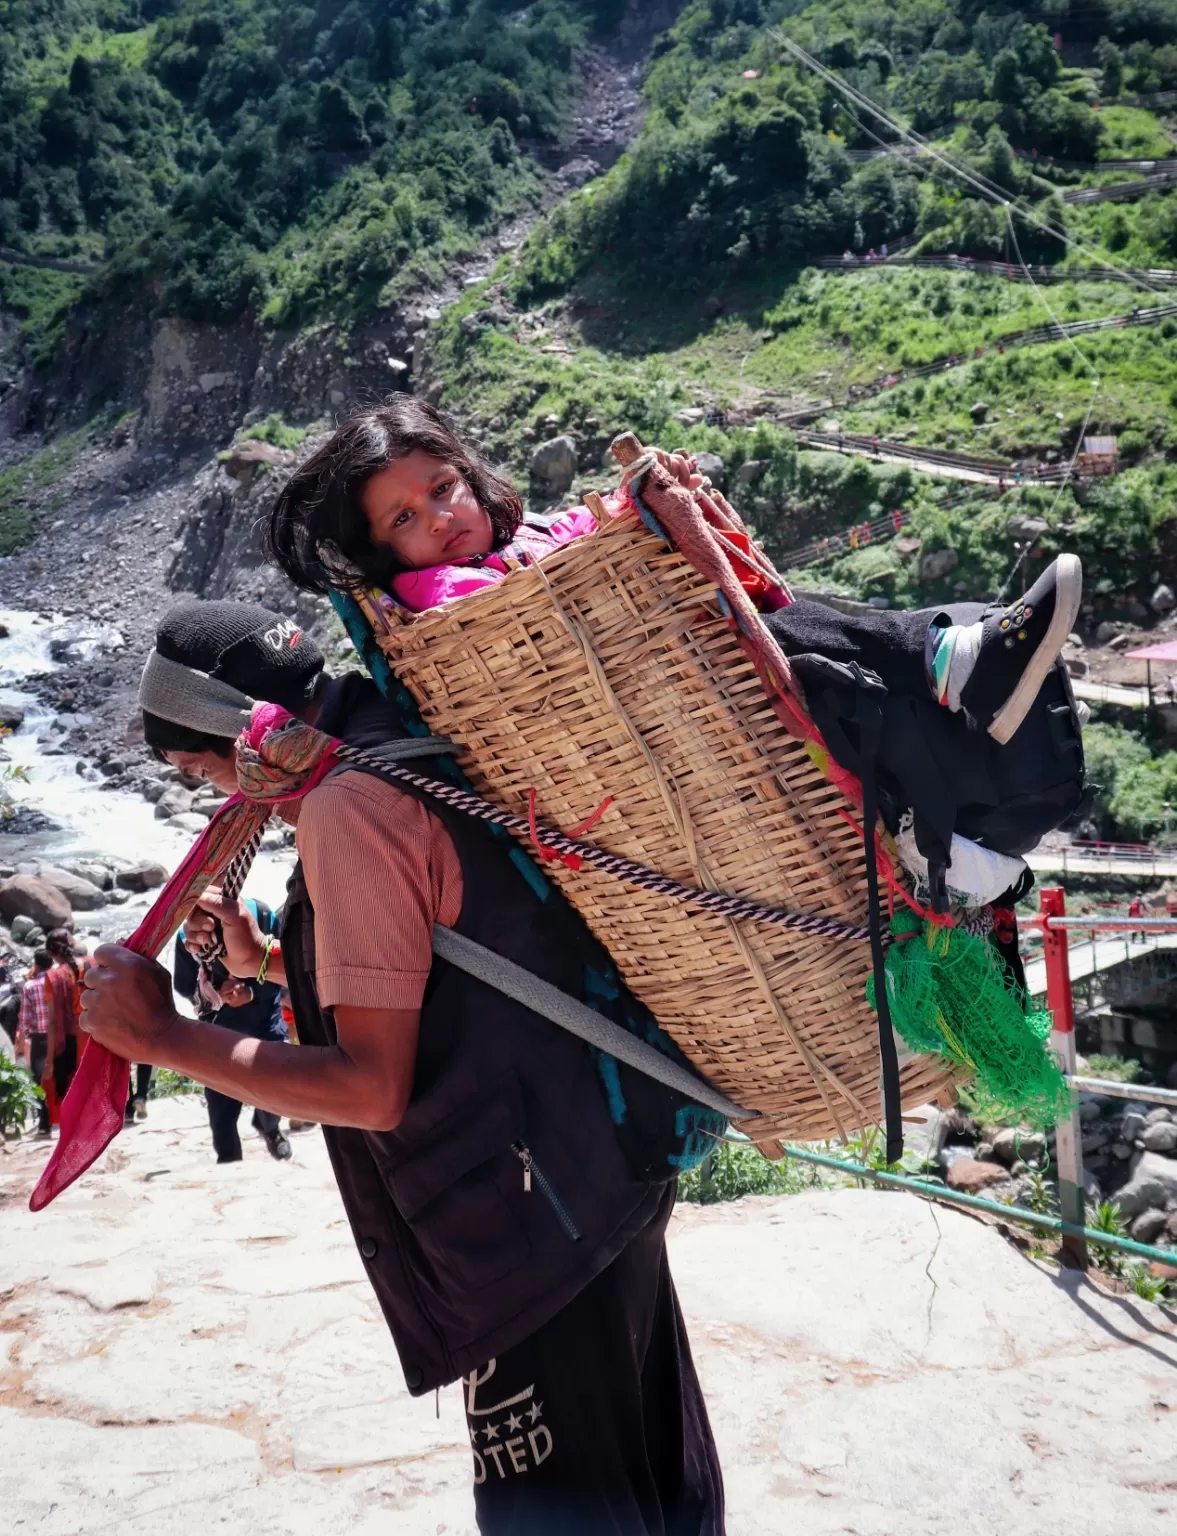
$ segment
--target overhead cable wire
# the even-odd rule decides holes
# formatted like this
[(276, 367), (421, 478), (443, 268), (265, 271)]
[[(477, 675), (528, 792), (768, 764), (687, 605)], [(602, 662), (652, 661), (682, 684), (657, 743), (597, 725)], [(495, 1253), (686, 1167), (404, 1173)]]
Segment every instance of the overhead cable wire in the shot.
[[(1075, 467), (1102, 384), (1091, 361), (1056, 316), (1043, 291), (1036, 282), (1021, 252), (1011, 212), (1007, 205), (1004, 209), (1013, 249), (1022, 270), (1042, 306), (1061, 335), (1071, 346), (1083, 365), (1090, 370), (1093, 378), (1093, 390), (1067, 466), (1047, 513), (1046, 522), (1051, 522), (1065, 488), (1073, 482)], [(1035, 541), (1031, 541), (1024, 546), (998, 594), (997, 602), (1001, 602)]]
[[(953, 175), (970, 186), (988, 201), (1009, 210), (1014, 209), (1022, 219), (1099, 265), (1115, 273), (1124, 281), (1151, 293), (1157, 291), (1136, 275), (1119, 267), (1094, 249), (1075, 239), (1064, 231), (1040, 218), (1021, 199), (1010, 199), (1005, 191), (979, 173), (956, 162), (928, 140), (901, 124), (870, 98), (777, 29), (772, 27), (769, 32), (789, 54), (821, 78), (844, 98), (848, 98), (875, 117), (896, 135)], [(886, 142), (872, 133), (880, 145)]]

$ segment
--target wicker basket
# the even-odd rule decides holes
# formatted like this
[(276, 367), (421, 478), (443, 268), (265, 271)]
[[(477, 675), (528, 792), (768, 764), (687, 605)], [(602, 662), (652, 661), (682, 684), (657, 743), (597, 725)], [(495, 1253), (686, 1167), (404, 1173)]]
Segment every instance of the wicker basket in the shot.
[[(540, 819), (565, 829), (581, 823), (609, 795), (614, 801), (590, 835), (594, 842), (684, 882), (739, 893), (773, 905), (864, 923), (866, 907), (862, 835), (847, 818), (848, 800), (820, 771), (807, 744), (786, 732), (720, 603), (716, 586), (631, 512), (486, 590), (423, 614), (389, 616), (366, 599), (361, 604), (392, 667), (416, 698), (430, 727), (461, 744), (463, 765), (478, 792), (512, 810), (524, 809), (534, 787)], [(735, 1101), (764, 1115), (753, 1131), (758, 1142), (843, 1135), (881, 1122), (877, 1021), (863, 994), (871, 963), (866, 943), (823, 939), (702, 913), (584, 866), (576, 872), (558, 862), (545, 866), (614, 956), (627, 981), (702, 1072)], [(902, 1069), (903, 1104), (927, 1103), (948, 1082), (943, 1066), (930, 1058), (913, 1058)]]

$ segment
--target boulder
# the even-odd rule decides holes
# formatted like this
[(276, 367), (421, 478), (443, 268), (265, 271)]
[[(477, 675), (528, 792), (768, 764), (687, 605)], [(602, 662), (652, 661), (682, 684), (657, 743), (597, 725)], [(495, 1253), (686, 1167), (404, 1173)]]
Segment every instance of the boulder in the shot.
[(61, 868), (99, 888), (103, 892), (109, 891), (113, 885), (113, 873), (109, 865), (94, 859), (80, 859), (62, 862)]
[(702, 407), (683, 407), (675, 413), (675, 420), (684, 427), (690, 427), (698, 425), (704, 421), (706, 413)]
[(52, 885), (32, 875), (19, 874), (0, 883), (0, 914), (10, 921), (19, 916), (27, 916), (46, 930), (57, 927), (72, 927), (73, 921), (69, 900)]
[(1151, 1153), (1172, 1154), (1177, 1152), (1177, 1125), (1169, 1121), (1164, 1121), (1145, 1127), (1142, 1137), (1143, 1144), (1146, 1151)]
[(1121, 1138), (1126, 1141), (1132, 1142), (1142, 1134), (1145, 1123), (1144, 1114), (1136, 1111), (1129, 1111), (1122, 1117), (1120, 1129)]
[(228, 475), (243, 485), (251, 483), (259, 470), (265, 466), (282, 466), (290, 461), (291, 455), (268, 443), (256, 440), (250, 440), (236, 445), (219, 456), (223, 468)]
[(532, 455), (530, 469), (532, 478), (552, 494), (561, 494), (570, 489), (578, 467), (576, 444), (569, 435), (561, 435), (538, 445)]
[(30, 941), (30, 935), (42, 932), (31, 918), (23, 915), (19, 915), (11, 921), (10, 936), (14, 943), (27, 945)]
[(734, 481), (737, 486), (745, 486), (757, 484), (764, 476), (769, 467), (770, 461), (766, 460), (751, 459), (744, 462), (735, 472)]
[(163, 885), (169, 876), (165, 867), (155, 862), (144, 861), (117, 872), (115, 878), (116, 886), (122, 890), (139, 893), (146, 892)]
[(1050, 526), (1044, 519), (1025, 515), (1014, 515), (1007, 520), (1006, 533), (1010, 538), (1022, 541), (1033, 541), (1048, 532)]
[(994, 1159), (1007, 1167), (1011, 1167), (1017, 1156), (1017, 1131), (1012, 1128), (1000, 1128), (992, 1135), (992, 1150)]
[(37, 877), (57, 890), (65, 897), (74, 911), (90, 911), (105, 905), (106, 899), (104, 891), (96, 884), (61, 867), (45, 863), (38, 865)]
[(979, 424), (985, 421), (990, 408), (987, 402), (981, 401), (976, 401), (973, 405), (969, 407), (969, 414), (973, 421)]
[(24, 722), (25, 712), (20, 706), (9, 703), (0, 703), (0, 729), (11, 731), (18, 731)]
[(1144, 1211), (1131, 1222), (1130, 1235), (1136, 1241), (1148, 1244), (1153, 1243), (1164, 1232), (1167, 1221), (1167, 1214), (1163, 1209), (1151, 1208)]
[(1103, 621), (1095, 629), (1095, 640), (1098, 645), (1108, 645), (1126, 631), (1130, 627), (1119, 621)]
[(172, 787), (165, 790), (156, 803), (154, 814), (156, 819), (164, 820), (189, 812), (192, 802), (192, 794), (180, 787)]
[(1143, 1120), (1146, 1127), (1160, 1123), (1170, 1122), (1172, 1118), (1170, 1110), (1161, 1104), (1148, 1111)]
[(1138, 1155), (1133, 1164), (1129, 1180), (1112, 1198), (1122, 1217), (1128, 1220), (1153, 1207), (1163, 1208), (1170, 1198), (1177, 1198), (1177, 1161), (1162, 1154), (1146, 1150)]
[(982, 1162), (968, 1157), (962, 1157), (953, 1162), (946, 1175), (947, 1186), (951, 1189), (967, 1193), (977, 1193), (990, 1185), (1005, 1181), (1008, 1177), (1007, 1171), (998, 1164)]
[(167, 825), (171, 828), (196, 835), (204, 831), (207, 825), (207, 819), (196, 811), (189, 811), (174, 816), (169, 819)]
[(1177, 1240), (1177, 1208), (1167, 1214), (1165, 1230), (1166, 1236), (1171, 1239)]
[(959, 560), (959, 555), (955, 549), (947, 548), (925, 552), (920, 563), (920, 580), (927, 582), (941, 580), (957, 567)]
[(1177, 598), (1169, 585), (1162, 583), (1156, 587), (1150, 599), (1149, 605), (1155, 614), (1162, 615), (1170, 613), (1177, 605)]
[(723, 459), (718, 455), (707, 451), (696, 455), (696, 464), (698, 473), (708, 478), (718, 489), (723, 489), (726, 484), (726, 466)]

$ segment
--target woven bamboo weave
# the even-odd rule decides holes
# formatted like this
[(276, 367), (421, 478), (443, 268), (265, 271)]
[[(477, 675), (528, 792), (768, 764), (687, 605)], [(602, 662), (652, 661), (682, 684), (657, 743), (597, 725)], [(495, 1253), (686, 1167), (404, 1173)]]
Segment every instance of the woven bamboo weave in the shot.
[[(865, 923), (866, 903), (861, 835), (844, 818), (849, 804), (817, 767), (805, 745), (785, 732), (707, 581), (631, 512), (487, 589), (425, 614), (387, 616), (365, 601), (378, 641), (432, 728), (462, 744), (462, 765), (478, 791), (501, 806), (523, 810), (534, 787), (540, 819), (565, 829), (580, 825), (608, 795), (614, 802), (588, 835), (597, 844), (687, 883), (735, 892), (778, 906)], [(835, 1137), (880, 1122), (877, 1022), (863, 994), (870, 966), (867, 944), (815, 938), (698, 912), (585, 867), (576, 872), (557, 862), (545, 866), (613, 955), (629, 984), (702, 1072), (733, 1100), (762, 1114), (755, 1139)], [(945, 1086), (945, 1071), (929, 1058), (915, 1058), (902, 1071), (904, 1105), (925, 1103)]]

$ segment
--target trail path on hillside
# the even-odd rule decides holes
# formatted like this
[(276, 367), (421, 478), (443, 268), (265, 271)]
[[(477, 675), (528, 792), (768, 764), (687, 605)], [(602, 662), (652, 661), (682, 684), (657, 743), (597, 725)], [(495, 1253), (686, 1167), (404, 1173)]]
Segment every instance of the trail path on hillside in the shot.
[[(148, 1123), (120, 1136), (99, 1167), (37, 1218), (23, 1204), (46, 1148), (27, 1143), (0, 1159), (0, 1505), (7, 1529), (47, 1536), (189, 1536), (198, 1528), (236, 1536), (385, 1536), (394, 1531), (473, 1536), (469, 1446), (456, 1388), (422, 1400), (410, 1399), (344, 1217), (317, 1131), (294, 1137), (294, 1163), (278, 1167), (252, 1139), (242, 1164), (215, 1166), (199, 1099), (153, 1101)], [(847, 1189), (676, 1212), (670, 1255), (726, 1471), (730, 1536), (947, 1536), (1037, 1536), (1047, 1523), (1076, 1536), (1167, 1536), (1177, 1515), (1177, 1327), (1160, 1309), (1027, 1260), (990, 1228), (903, 1195)]]

